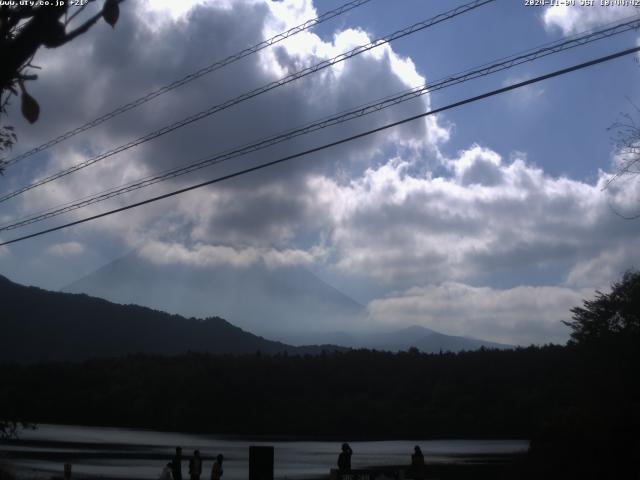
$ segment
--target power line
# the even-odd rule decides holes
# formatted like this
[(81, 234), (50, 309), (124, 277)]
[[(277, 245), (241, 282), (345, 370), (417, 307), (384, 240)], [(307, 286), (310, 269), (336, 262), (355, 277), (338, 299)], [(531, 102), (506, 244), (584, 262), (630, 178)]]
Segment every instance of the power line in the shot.
[(108, 151), (37, 181), (0, 197), (0, 203), (10, 199), (32, 189), (68, 175), (104, 159), (149, 141), (207, 117), (264, 93), (354, 57), (379, 46), (407, 36), (497, 0), (476, 0), (405, 28), (361, 46), (355, 48), (350, 51), (288, 75), (280, 79), (229, 100), (157, 130), (137, 139)]
[(605, 62), (640, 51), (640, 47), (635, 47), (586, 62), (562, 69), (553, 72), (469, 98), (379, 127), (348, 137), (275, 160), (219, 177), (197, 184), (154, 197), (132, 204), (41, 231), (0, 243), (0, 246), (4, 246), (84, 223), (174, 196), (209, 185), (221, 182), (314, 153), (355, 140), (422, 118), (510, 91), (532, 84)]
[(16, 156), (4, 163), (6, 168), (22, 160), (83, 132), (95, 127), (117, 116), (152, 100), (170, 91), (180, 87), (196, 79), (220, 69), (246, 57), (278, 43), (288, 38), (356, 8), (372, 0), (352, 0), (337, 8), (326, 12), (318, 17), (309, 20), (284, 32), (278, 34), (270, 38), (202, 68), (119, 107), (114, 110), (48, 141), (34, 148)]
[(74, 201), (0, 225), (0, 231), (9, 231), (60, 215), (174, 178), (181, 176), (206, 167), (261, 150), (296, 137), (371, 114), (416, 98), (420, 96), (483, 76), (491, 74), (556, 53), (587, 44), (640, 27), (640, 18), (636, 16), (633, 20), (615, 23), (604, 29), (584, 33), (544, 45), (536, 49), (507, 57), (494, 63), (485, 63), (479, 68), (467, 70), (386, 98), (370, 103), (276, 135), (179, 167), (163, 171), (119, 187), (114, 187), (94, 195), (89, 195)]

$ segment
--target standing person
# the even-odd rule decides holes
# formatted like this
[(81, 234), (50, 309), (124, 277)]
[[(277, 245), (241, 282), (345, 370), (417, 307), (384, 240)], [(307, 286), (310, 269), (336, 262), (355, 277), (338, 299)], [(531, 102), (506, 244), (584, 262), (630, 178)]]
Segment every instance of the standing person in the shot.
[(425, 476), (425, 467), (424, 456), (422, 452), (420, 447), (416, 445), (414, 448), (414, 452), (411, 456), (411, 468), (413, 475), (414, 480), (423, 480)]
[(353, 453), (351, 448), (347, 442), (342, 445), (342, 450), (338, 458), (337, 465), (338, 463), (338, 468), (340, 472), (347, 472), (351, 470), (351, 457)]
[(189, 472), (191, 480), (199, 480), (202, 472), (202, 461), (199, 450), (195, 449), (193, 457), (189, 460)]
[(224, 458), (222, 454), (220, 454), (216, 457), (216, 461), (214, 463), (212, 467), (211, 474), (211, 480), (220, 480), (223, 474), (222, 463), (223, 465), (223, 460)]
[(182, 449), (178, 446), (176, 449), (176, 453), (171, 462), (172, 470), (173, 480), (182, 480), (182, 469), (181, 471), (182, 466), (181, 461), (182, 463)]

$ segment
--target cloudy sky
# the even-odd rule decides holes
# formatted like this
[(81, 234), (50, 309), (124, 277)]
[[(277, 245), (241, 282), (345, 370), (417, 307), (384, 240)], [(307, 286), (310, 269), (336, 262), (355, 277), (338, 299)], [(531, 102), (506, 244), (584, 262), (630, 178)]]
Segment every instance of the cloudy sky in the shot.
[[(80, 226), (0, 248), (0, 273), (18, 282), (57, 290), (132, 250), (151, 261), (180, 265), (230, 264), (240, 269), (261, 261), (271, 268), (301, 264), (366, 306), (370, 324), (389, 326), (422, 325), (447, 333), (521, 344), (566, 341), (569, 309), (640, 264), (640, 222), (620, 217), (640, 213), (640, 186), (635, 179), (622, 179), (604, 188), (619, 162), (607, 128), (640, 101), (640, 65), (631, 56), (433, 116), (272, 168)], [(275, 134), (428, 82), (638, 13), (625, 7), (524, 7), (523, 2), (500, 0), (282, 87), (0, 204), (0, 223), (40, 211)], [(33, 126), (22, 121), (16, 100), (8, 116), (20, 135), (15, 155), (167, 83), (342, 4), (337, 0), (189, 0), (127, 0), (114, 31), (102, 21), (87, 34), (61, 49), (40, 51), (33, 62), (43, 68), (28, 88), (41, 105), (41, 119)], [(0, 180), (2, 192), (9, 191), (219, 103), (456, 6), (462, 1), (373, 0), (357, 9), (198, 80), (10, 168)], [(437, 92), (369, 116), (333, 127), (30, 227), (0, 234), (3, 241), (320, 145), (489, 90), (636, 45), (639, 32), (631, 32)]]

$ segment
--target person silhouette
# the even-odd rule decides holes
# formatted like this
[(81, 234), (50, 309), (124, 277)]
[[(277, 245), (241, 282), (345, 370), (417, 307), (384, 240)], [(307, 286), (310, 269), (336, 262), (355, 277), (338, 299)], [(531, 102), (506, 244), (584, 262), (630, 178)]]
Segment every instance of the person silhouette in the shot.
[(182, 480), (182, 450), (179, 446), (175, 448), (176, 453), (171, 462), (171, 467), (173, 478), (173, 480)]
[(425, 467), (424, 456), (420, 448), (417, 444), (414, 448), (414, 452), (411, 456), (411, 468), (413, 475), (414, 480), (423, 480), (425, 476)]
[(189, 472), (191, 480), (199, 480), (202, 472), (202, 459), (200, 456), (200, 452), (196, 449), (192, 457), (189, 462)]
[(216, 457), (216, 461), (214, 463), (212, 467), (211, 474), (211, 480), (220, 480), (223, 474), (222, 463), (223, 465), (223, 460), (224, 458), (222, 454), (220, 454)]
[(342, 450), (338, 457), (338, 461), (337, 461), (339, 472), (347, 472), (351, 470), (351, 457), (353, 453), (351, 448), (348, 443), (343, 443), (341, 450)]

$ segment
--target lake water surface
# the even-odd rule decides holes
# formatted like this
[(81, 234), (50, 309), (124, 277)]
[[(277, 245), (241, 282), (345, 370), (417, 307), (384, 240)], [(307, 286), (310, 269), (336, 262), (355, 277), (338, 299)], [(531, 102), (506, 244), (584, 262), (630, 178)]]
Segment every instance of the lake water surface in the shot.
[[(0, 445), (18, 474), (29, 472), (60, 475), (66, 461), (72, 462), (74, 476), (93, 476), (110, 478), (157, 479), (162, 468), (172, 457), (175, 446), (181, 446), (185, 457), (192, 455), (194, 449), (199, 449), (204, 458), (202, 480), (208, 480), (213, 459), (219, 452), (225, 456), (223, 480), (247, 480), (249, 445), (274, 445), (275, 478), (300, 479), (324, 476), (335, 466), (341, 442), (274, 440), (216, 436), (128, 429), (40, 424), (36, 430), (21, 432), (20, 441)], [(388, 441), (359, 441), (349, 442), (353, 450), (352, 468), (361, 468), (370, 466), (408, 464), (414, 445), (419, 444), (422, 448), (427, 463), (478, 461), (478, 456), (517, 453), (527, 449), (529, 443), (524, 440), (392, 440)], [(183, 479), (188, 479), (188, 461), (183, 461)]]

